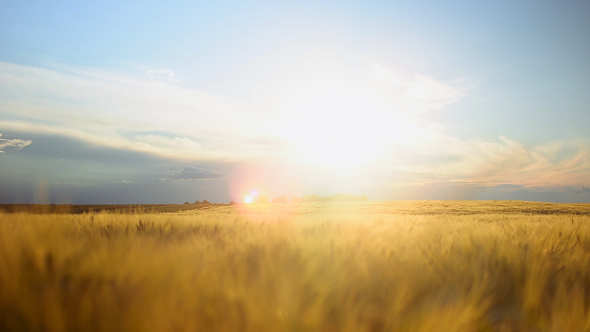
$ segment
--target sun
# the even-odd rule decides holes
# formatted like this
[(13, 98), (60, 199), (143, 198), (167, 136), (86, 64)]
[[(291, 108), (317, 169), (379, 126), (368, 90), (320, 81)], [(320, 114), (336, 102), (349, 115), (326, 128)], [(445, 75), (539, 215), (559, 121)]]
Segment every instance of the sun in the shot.
[(244, 198), (244, 202), (247, 204), (251, 204), (253, 201), (253, 197), (249, 195), (246, 195)]
[(369, 161), (379, 158), (383, 151), (383, 142), (390, 133), (390, 129), (397, 123), (391, 116), (387, 119), (383, 119), (382, 113), (391, 113), (390, 109), (369, 88), (355, 84), (333, 80), (321, 80), (298, 90), (297, 94), (286, 102), (277, 118), (277, 124), (274, 133), (289, 143), (293, 157), (298, 161), (329, 167), (336, 170), (349, 170)]

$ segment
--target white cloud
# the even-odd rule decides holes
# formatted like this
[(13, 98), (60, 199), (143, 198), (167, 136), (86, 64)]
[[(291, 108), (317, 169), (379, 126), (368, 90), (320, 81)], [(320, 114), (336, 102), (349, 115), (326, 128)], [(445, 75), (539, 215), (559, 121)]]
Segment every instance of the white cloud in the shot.
[[(437, 125), (413, 116), (444, 107), (461, 99), (464, 93), (461, 89), (426, 76), (416, 75), (405, 81), (379, 66), (374, 66), (373, 75), (377, 82), (387, 83), (374, 90), (385, 89), (381, 99), (375, 97), (371, 86), (358, 86), (345, 80), (342, 76), (321, 78), (302, 76), (295, 86), (288, 89), (289, 97), (284, 96), (279, 118), (249, 107), (247, 102), (190, 88), (169, 81), (176, 76), (169, 70), (150, 70), (138, 77), (119, 75), (104, 71), (59, 67), (47, 69), (4, 63), (0, 63), (0, 114), (11, 120), (0, 121), (0, 128), (70, 136), (98, 145), (147, 152), (169, 157), (193, 160), (238, 160), (258, 156), (287, 155), (293, 146), (308, 146), (301, 143), (302, 132), (335, 140), (352, 139), (350, 127), (365, 128), (360, 136), (369, 141), (402, 142), (413, 145), (424, 140)], [(268, 150), (268, 141), (281, 148)], [(298, 86), (308, 86), (307, 90), (292, 90)], [(166, 135), (150, 134), (164, 131)], [(418, 130), (421, 135), (413, 135)], [(353, 141), (358, 143), (358, 136)]]
[(163, 179), (176, 181), (195, 180), (218, 179), (227, 177), (227, 174), (214, 171), (202, 168), (186, 166), (179, 171), (171, 170), (167, 170), (165, 173), (165, 178)]
[(450, 182), (466, 184), (491, 185), (505, 184), (522, 185), (529, 187), (543, 186), (547, 187), (569, 185), (590, 185), (590, 142), (584, 140), (557, 142), (535, 146), (527, 146), (502, 136), (495, 142), (476, 140), (463, 140), (440, 134), (436, 142), (432, 142), (429, 149), (412, 151), (418, 155), (435, 157), (423, 163), (415, 163), (404, 165), (404, 161), (399, 161), (399, 170), (426, 175), (442, 174), (441, 178), (420, 178), (416, 182)]
[(73, 186), (77, 187), (84, 186), (89, 186), (93, 187), (98, 185), (94, 183), (90, 183), (72, 182), (65, 182), (53, 181), (52, 184), (60, 186)]
[[(272, 112), (266, 113), (252, 108), (247, 102), (190, 88), (173, 80), (174, 73), (167, 71), (150, 71), (136, 77), (115, 74), (103, 71), (66, 68), (43, 69), (0, 62), (0, 119), (0, 129), (68, 136), (102, 146), (140, 151), (192, 162), (210, 160), (227, 161), (246, 160), (267, 155), (293, 161), (293, 149), (306, 150), (308, 157), (318, 159), (326, 157), (341, 164), (364, 160), (363, 152), (370, 157), (378, 156), (384, 169), (415, 174), (416, 183), (434, 183), (439, 182), (503, 184), (538, 186), (549, 183), (590, 184), (590, 144), (586, 141), (557, 142), (535, 146), (528, 146), (504, 137), (491, 141), (455, 138), (444, 126), (427, 119), (431, 112), (447, 108), (463, 100), (471, 86), (468, 81), (445, 82), (425, 75), (402, 74), (379, 64), (372, 65), (370, 75), (352, 80), (339, 74), (334, 77), (298, 76), (294, 72), (295, 83), (277, 84), (277, 104), (267, 95)], [(169, 170), (164, 177), (170, 180), (180, 180), (226, 176), (199, 169), (187, 168), (179, 171)], [(31, 141), (0, 139), (0, 151), (9, 146), (20, 148), (30, 145)], [(392, 151), (391, 146), (397, 147), (401, 151)]]
[(3, 149), (7, 147), (14, 147), (18, 150), (19, 150), (33, 143), (32, 142), (31, 140), (13, 139), (2, 139), (2, 134), (0, 134), (0, 153), (4, 153)]
[(175, 74), (172, 71), (168, 70), (149, 70), (143, 73), (150, 78), (156, 80), (161, 80), (173, 82), (180, 82), (179, 80), (175, 78)]
[(418, 74), (405, 74), (397, 73), (390, 68), (378, 63), (372, 63), (370, 72), (367, 77), (373, 83), (377, 85), (376, 88), (382, 91), (383, 95), (396, 105), (399, 109), (419, 114), (442, 109), (460, 101), (465, 96), (467, 91), (471, 88), (466, 79), (461, 79), (454, 82), (444, 82), (429, 76)]
[[(153, 153), (165, 156), (187, 159), (204, 160), (237, 159), (252, 155), (252, 149), (265, 148), (256, 142), (268, 141), (268, 134), (261, 130), (262, 119), (254, 112), (235, 99), (205, 92), (163, 80), (141, 77), (124, 76), (97, 70), (83, 70), (63, 67), (48, 69), (18, 65), (0, 62), (0, 117), (5, 118), (0, 123), (0, 128), (56, 134), (78, 138), (94, 144)], [(156, 78), (160, 76), (174, 78), (173, 73), (165, 71), (151, 71), (146, 74)], [(136, 132), (164, 132), (173, 133), (173, 138), (155, 135), (137, 135)]]
[(177, 149), (189, 151), (198, 151), (203, 149), (203, 145), (199, 143), (186, 137), (172, 137), (172, 138), (160, 135), (148, 134), (150, 135), (134, 135), (133, 137), (134, 141), (142, 142), (150, 146), (172, 149)]

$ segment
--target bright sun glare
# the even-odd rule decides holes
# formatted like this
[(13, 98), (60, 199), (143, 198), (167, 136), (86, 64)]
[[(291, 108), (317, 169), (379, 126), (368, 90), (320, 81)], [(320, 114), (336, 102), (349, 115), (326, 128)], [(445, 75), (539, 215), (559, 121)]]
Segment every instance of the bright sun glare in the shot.
[(275, 129), (277, 134), (287, 139), (295, 149), (295, 153), (301, 160), (338, 169), (354, 166), (362, 162), (379, 156), (381, 152), (380, 142), (385, 138), (381, 136), (390, 130), (383, 130), (382, 126), (390, 126), (397, 121), (375, 121), (375, 116), (371, 112), (381, 112), (385, 107), (372, 92), (353, 85), (333, 80), (320, 81), (301, 89), (285, 103), (280, 123)]
[(244, 202), (247, 204), (251, 204), (253, 201), (253, 197), (249, 195), (246, 195), (244, 198)]

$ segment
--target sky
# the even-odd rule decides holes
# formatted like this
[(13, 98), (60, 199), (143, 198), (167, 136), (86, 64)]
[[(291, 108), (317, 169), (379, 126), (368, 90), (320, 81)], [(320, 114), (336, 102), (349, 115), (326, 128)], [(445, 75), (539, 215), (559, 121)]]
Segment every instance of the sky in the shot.
[(178, 1), (5, 1), (0, 2), (0, 203), (107, 204), (180, 203), (206, 199), (212, 202), (242, 201), (246, 195), (273, 197), (335, 194), (367, 195), (370, 200), (443, 199), (511, 199), (557, 202), (590, 202), (590, 19), (590, 1)]

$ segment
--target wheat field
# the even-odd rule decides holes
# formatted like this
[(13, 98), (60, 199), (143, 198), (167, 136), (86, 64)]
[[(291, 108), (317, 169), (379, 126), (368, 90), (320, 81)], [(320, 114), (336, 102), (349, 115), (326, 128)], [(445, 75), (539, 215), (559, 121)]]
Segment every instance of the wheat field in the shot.
[(477, 202), (421, 201), (417, 202), (382, 202), (318, 203), (216, 206), (198, 210), (169, 213), (0, 214), (0, 330), (9, 331), (416, 331), (590, 331), (590, 204), (553, 204), (518, 202)]

